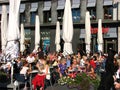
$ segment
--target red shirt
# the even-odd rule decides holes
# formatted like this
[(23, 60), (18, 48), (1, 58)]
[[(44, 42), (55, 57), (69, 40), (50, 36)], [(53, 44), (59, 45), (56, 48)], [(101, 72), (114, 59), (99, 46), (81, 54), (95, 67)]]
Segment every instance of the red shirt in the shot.
[(96, 68), (96, 64), (92, 58), (90, 61), (90, 65), (95, 69)]

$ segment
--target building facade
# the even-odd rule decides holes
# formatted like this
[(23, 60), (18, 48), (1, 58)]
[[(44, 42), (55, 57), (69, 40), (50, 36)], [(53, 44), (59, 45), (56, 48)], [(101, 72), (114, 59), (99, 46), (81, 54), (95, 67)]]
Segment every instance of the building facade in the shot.
[[(85, 14), (87, 10), (90, 12), (91, 20), (91, 30), (92, 34), (91, 41), (91, 50), (92, 52), (96, 52), (98, 50), (97, 46), (97, 33), (98, 23), (98, 19), (102, 19), (103, 34), (104, 44), (103, 42), (104, 53), (107, 53), (108, 49), (108, 48), (112, 48), (117, 51), (120, 51), (120, 4), (119, 0), (71, 0), (73, 22), (74, 24), (74, 33), (72, 43), (73, 47), (73, 51), (76, 52), (78, 48), (85, 50)], [(44, 50), (44, 51), (48, 50), (48, 47), (50, 47), (49, 50), (51, 51), (55, 51), (55, 38), (56, 22), (58, 21), (60, 22), (61, 34), (61, 45), (63, 45), (62, 38), (62, 26), (63, 16), (65, 4), (65, 0), (36, 0), (34, 1), (24, 0), (25, 1), (21, 3), (20, 10), (20, 23), (24, 23), (25, 29), (25, 35), (27, 43), (29, 42), (29, 43), (31, 50), (31, 52), (34, 48), (34, 44), (35, 26), (35, 16), (38, 15), (39, 15), (40, 23), (40, 39), (41, 37), (40, 46), (42, 46)], [(7, 7), (9, 13), (9, 6), (8, 2), (4, 2), (6, 3), (0, 3), (0, 9), (3, 4), (5, 4)]]

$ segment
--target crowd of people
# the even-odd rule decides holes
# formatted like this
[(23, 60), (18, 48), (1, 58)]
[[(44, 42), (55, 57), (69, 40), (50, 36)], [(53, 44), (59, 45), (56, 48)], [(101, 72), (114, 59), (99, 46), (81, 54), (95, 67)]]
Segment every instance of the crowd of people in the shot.
[[(69, 55), (63, 55), (63, 53), (61, 52), (53, 52), (46, 54), (48, 55), (44, 54), (44, 53), (40, 47), (39, 46), (38, 50), (33, 52), (26, 55), (22, 54), (20, 54), (18, 58), (14, 60), (14, 79), (20, 81), (20, 80), (25, 81), (29, 78), (30, 77), (28, 77), (33, 70), (37, 70), (38, 72), (32, 79), (31, 85), (32, 84), (34, 90), (38, 87), (42, 90), (48, 86), (47, 80), (50, 80), (52, 77), (52, 81), (53, 83), (57, 82), (57, 80), (64, 76), (70, 76), (71, 78), (75, 77), (73, 76), (78, 72), (82, 73), (83, 72), (87, 73), (90, 77), (95, 78), (97, 75), (101, 77), (101, 80), (98, 90), (110, 90), (112, 87), (112, 90), (119, 90), (120, 88), (120, 66), (120, 53), (117, 54), (116, 52), (110, 49), (108, 53), (109, 54), (97, 53), (99, 52), (87, 54), (81, 51), (79, 51), (75, 54)], [(5, 71), (3, 72), (8, 73), (8, 77), (10, 73), (11, 64), (10, 62), (6, 62), (8, 63), (4, 65), (0, 64), (0, 70)]]

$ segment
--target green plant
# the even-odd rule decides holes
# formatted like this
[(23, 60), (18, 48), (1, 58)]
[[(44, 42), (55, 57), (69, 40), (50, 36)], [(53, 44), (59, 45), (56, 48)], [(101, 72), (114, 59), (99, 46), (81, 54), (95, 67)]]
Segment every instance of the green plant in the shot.
[(90, 76), (85, 73), (80, 73), (78, 74), (77, 74), (75, 78), (70, 78), (69, 76), (60, 78), (58, 81), (58, 84), (62, 85), (66, 85), (65, 84), (70, 88), (78, 88), (78, 90), (81, 90), (79, 89), (84, 90), (89, 90), (90, 87), (93, 87), (95, 89), (93, 90), (97, 90), (97, 89), (99, 85), (100, 80), (98, 76), (97, 76), (94, 78)]
[(8, 78), (7, 79), (7, 74), (4, 72), (0, 71), (0, 82), (2, 83), (7, 82)]

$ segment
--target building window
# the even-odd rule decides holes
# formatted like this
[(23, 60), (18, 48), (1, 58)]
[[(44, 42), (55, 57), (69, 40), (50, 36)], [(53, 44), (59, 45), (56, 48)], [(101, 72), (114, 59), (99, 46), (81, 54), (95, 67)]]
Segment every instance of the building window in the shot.
[(20, 23), (24, 23), (25, 21), (25, 15), (26, 14), (22, 13), (20, 15)]
[(44, 16), (43, 14), (44, 18), (43, 16), (44, 23), (50, 23), (51, 21), (51, 1), (44, 1), (44, 5), (43, 12)]
[(112, 19), (113, 15), (112, 16), (113, 10), (112, 6), (107, 7), (109, 6), (105, 6), (104, 9), (104, 19)]
[(63, 21), (63, 17), (65, 4), (65, 0), (58, 0), (57, 13), (57, 18), (59, 22), (62, 22)]
[(95, 20), (96, 18), (96, 8), (94, 7), (95, 8), (92, 7), (87, 9), (90, 13), (90, 18), (91, 20)]
[(19, 8), (20, 16), (20, 23), (24, 23), (25, 21), (25, 12), (24, 14), (25, 10), (25, 4), (20, 4), (20, 10)]
[(63, 16), (64, 10), (58, 10), (57, 13), (58, 21), (61, 22), (63, 21)]
[(51, 11), (44, 11), (44, 23), (47, 23), (51, 22)]
[(31, 24), (35, 24), (35, 16), (37, 15), (38, 3), (31, 3), (31, 9), (30, 10), (31, 14), (31, 18), (30, 22)]
[(72, 9), (72, 14), (73, 22), (79, 22), (80, 20), (80, 9), (78, 8), (79, 9), (75, 8), (77, 9)]
[(35, 20), (36, 12), (31, 12), (31, 21), (30, 19), (31, 24), (35, 24)]

